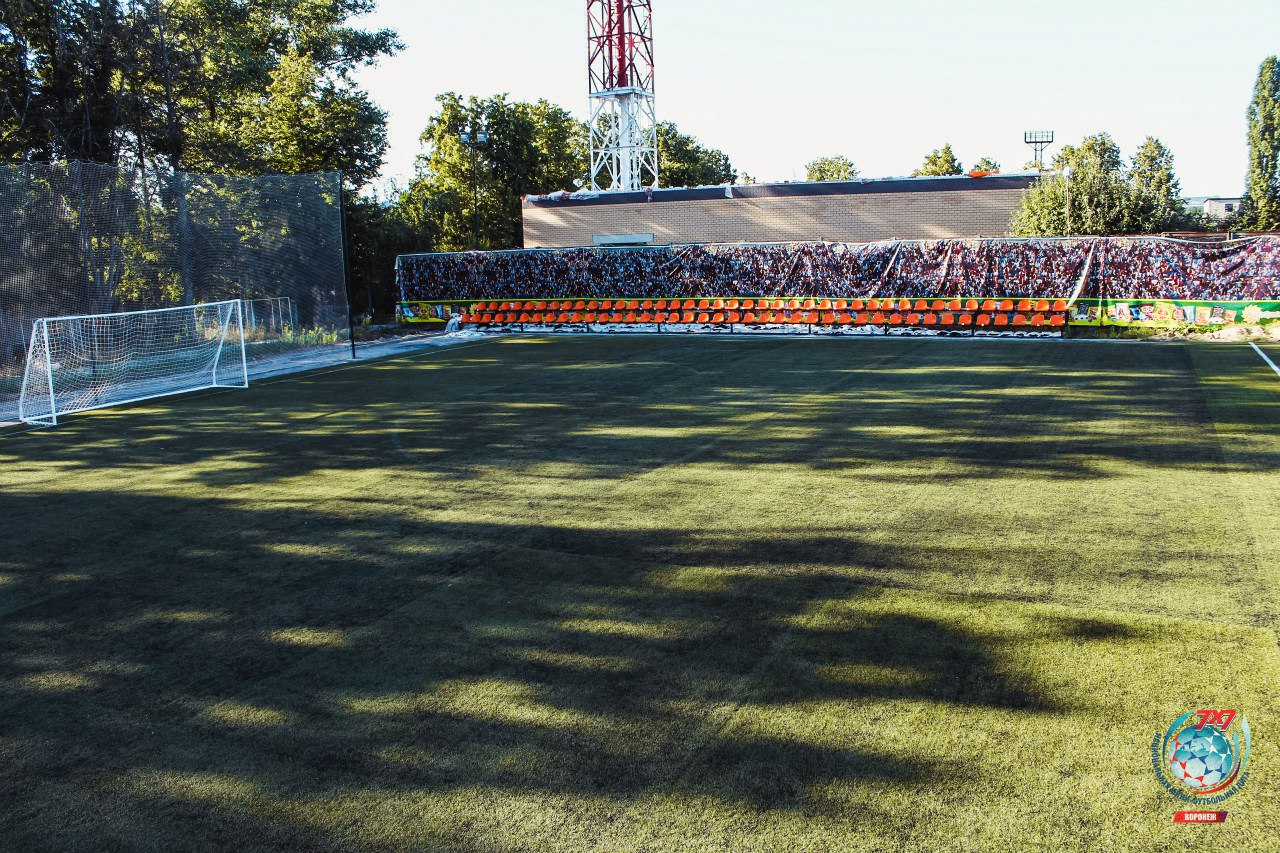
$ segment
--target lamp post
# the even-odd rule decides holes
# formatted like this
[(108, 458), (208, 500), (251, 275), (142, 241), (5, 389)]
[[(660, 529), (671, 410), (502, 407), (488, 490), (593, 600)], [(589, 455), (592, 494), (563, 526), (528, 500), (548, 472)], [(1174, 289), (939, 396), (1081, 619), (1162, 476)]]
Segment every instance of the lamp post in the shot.
[(1064, 171), (1064, 175), (1066, 179), (1066, 225), (1067, 237), (1072, 236), (1071, 217), (1071, 180), (1074, 174), (1074, 168), (1069, 166)]
[(489, 143), (489, 133), (483, 129), (463, 131), (458, 135), (463, 145), (470, 148), (473, 170), (473, 220), (472, 247), (473, 251), (479, 249), (479, 220), (478, 197), (478, 147)]

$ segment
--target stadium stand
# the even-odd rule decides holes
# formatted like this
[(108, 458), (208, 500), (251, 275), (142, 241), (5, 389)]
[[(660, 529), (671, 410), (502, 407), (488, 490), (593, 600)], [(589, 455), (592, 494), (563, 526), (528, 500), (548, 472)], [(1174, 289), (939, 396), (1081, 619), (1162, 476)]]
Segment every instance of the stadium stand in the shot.
[[(1014, 324), (1020, 314), (1032, 326), (1037, 313), (1052, 323), (1051, 314), (1004, 305), (1005, 301), (1119, 298), (1186, 300), (1274, 300), (1280, 297), (1280, 238), (1260, 237), (1216, 243), (1201, 243), (1158, 238), (1007, 239), (850, 244), (836, 243), (747, 244), (508, 251), (401, 256), (397, 266), (402, 301), (574, 300), (567, 312), (601, 310), (575, 307), (578, 301), (625, 300), (615, 313), (656, 311), (657, 300), (693, 301), (679, 310), (697, 313), (709, 310), (711, 300), (838, 300), (866, 302), (872, 324), (877, 313), (886, 313), (886, 322), (910, 324), (914, 314), (924, 326), (932, 313), (940, 325), (963, 324), (967, 314), (977, 326), (987, 314), (991, 325)], [(988, 311), (968, 305), (972, 300), (999, 300), (1001, 305)], [(768, 311), (785, 313), (788, 323), (796, 307), (774, 303)], [(870, 307), (876, 300), (906, 300), (906, 305)], [(821, 312), (839, 318), (839, 310)]]

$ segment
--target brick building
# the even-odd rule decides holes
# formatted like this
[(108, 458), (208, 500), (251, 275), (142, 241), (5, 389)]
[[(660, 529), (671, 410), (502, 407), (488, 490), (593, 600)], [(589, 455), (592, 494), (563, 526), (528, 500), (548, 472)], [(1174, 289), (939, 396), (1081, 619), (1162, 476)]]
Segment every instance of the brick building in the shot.
[(981, 177), (907, 178), (841, 182), (766, 184), (589, 195), (538, 197), (524, 201), (524, 241), (526, 248), (586, 246), (611, 243), (650, 243), (659, 244), (804, 241), (869, 242), (891, 239), (934, 239), (1005, 236), (1022, 195), (1038, 177), (1033, 173)]

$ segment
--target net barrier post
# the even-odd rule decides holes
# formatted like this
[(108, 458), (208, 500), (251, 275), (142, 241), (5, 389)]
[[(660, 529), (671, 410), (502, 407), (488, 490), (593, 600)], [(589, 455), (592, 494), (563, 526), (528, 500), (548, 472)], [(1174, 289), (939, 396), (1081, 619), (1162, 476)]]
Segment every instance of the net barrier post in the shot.
[(343, 172), (338, 171), (338, 194), (340, 215), (342, 252), (343, 258), (342, 269), (346, 293), (349, 337), (352, 361), (357, 360), (356, 343), (354, 333), (354, 324), (352, 316), (353, 296), (350, 272), (350, 259), (348, 225), (346, 210), (346, 197), (343, 185)]

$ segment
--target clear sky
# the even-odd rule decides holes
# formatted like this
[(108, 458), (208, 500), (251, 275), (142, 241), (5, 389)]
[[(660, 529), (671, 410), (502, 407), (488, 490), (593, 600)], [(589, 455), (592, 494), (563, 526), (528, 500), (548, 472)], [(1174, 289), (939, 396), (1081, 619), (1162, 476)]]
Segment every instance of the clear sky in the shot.
[[(848, 0), (654, 0), (658, 116), (728, 154), (736, 168), (762, 180), (803, 179), (805, 163), (822, 154), (845, 154), (869, 177), (909, 174), (929, 150), (949, 141), (966, 167), (982, 156), (993, 156), (1008, 170), (1019, 170), (1031, 157), (1021, 138), (1025, 130), (1053, 129), (1062, 144), (1105, 129), (1113, 134), (1128, 157), (1147, 134), (1159, 137), (1173, 152), (1185, 195), (1239, 195), (1246, 170), (1245, 114), (1260, 61), (1280, 50), (1280, 3), (1275, 0)], [(482, 95), (506, 92), (519, 101), (546, 98), (586, 118), (586, 0), (380, 0), (378, 12), (361, 20), (364, 26), (396, 28), (407, 46), (402, 53), (359, 77), (389, 116), (390, 143), (384, 178), (411, 178), (420, 134), (441, 92)]]

